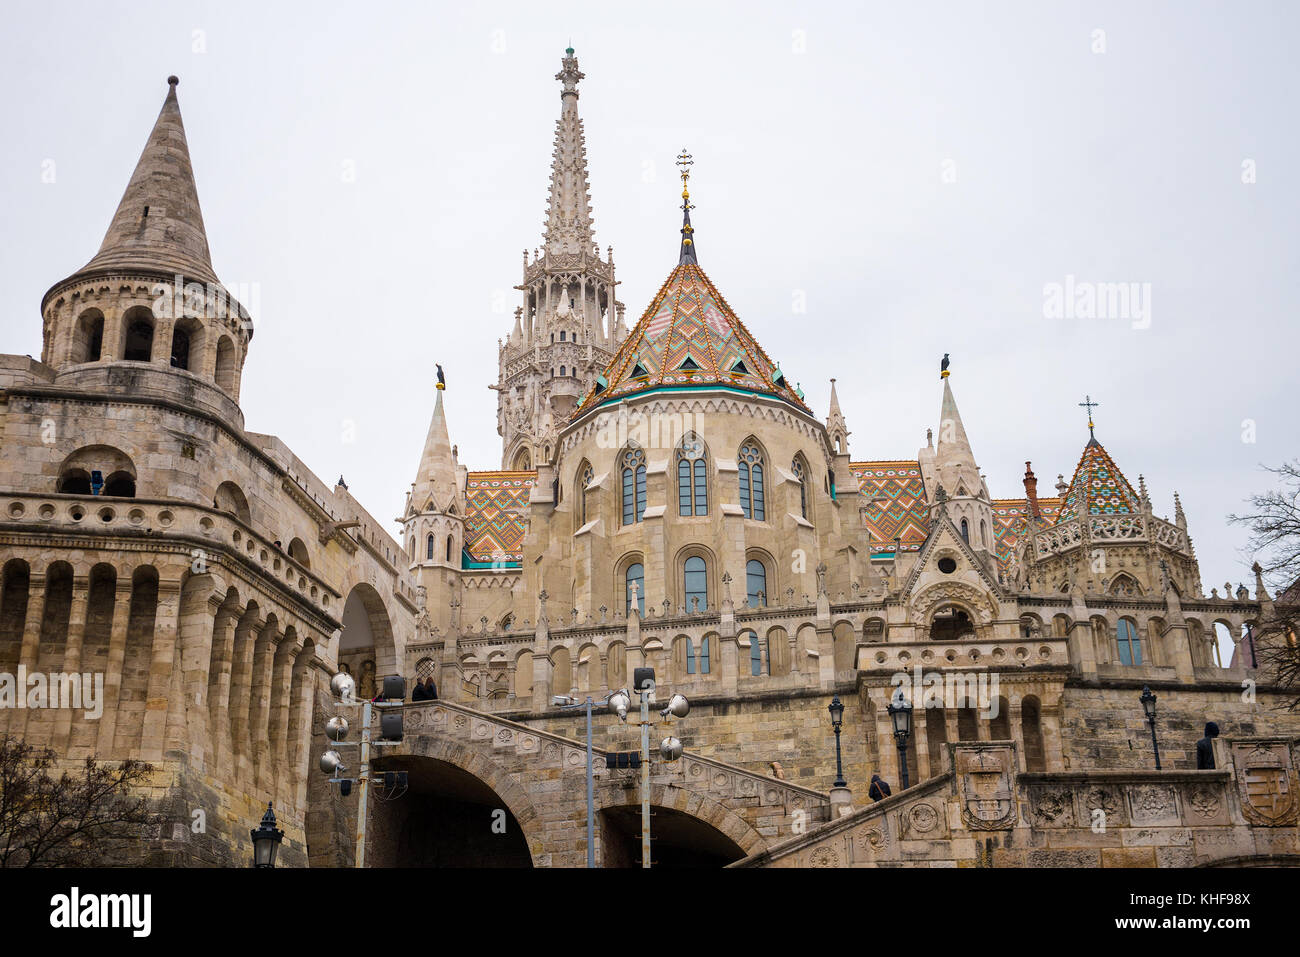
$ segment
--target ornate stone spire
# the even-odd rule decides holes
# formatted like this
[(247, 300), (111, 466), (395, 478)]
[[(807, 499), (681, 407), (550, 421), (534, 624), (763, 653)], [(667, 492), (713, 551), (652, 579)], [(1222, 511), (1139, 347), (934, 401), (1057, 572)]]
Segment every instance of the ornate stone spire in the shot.
[(75, 275), (143, 269), (171, 276), (180, 273), (188, 280), (218, 284), (210, 259), (210, 255), (177, 95), (178, 77), (170, 76), (168, 94), (97, 255)]
[(457, 474), (443, 404), (444, 387), (440, 382), (437, 387), (435, 406), (422, 454), (418, 473), (412, 490), (410, 507), (414, 512), (445, 511), (454, 503), (457, 493)]
[(571, 252), (596, 256), (583, 123), (578, 114), (577, 105), (579, 94), (577, 87), (584, 74), (580, 72), (574, 50), (569, 47), (562, 62), (562, 68), (555, 78), (561, 82), (562, 111), (557, 121), (544, 244), (548, 257)]

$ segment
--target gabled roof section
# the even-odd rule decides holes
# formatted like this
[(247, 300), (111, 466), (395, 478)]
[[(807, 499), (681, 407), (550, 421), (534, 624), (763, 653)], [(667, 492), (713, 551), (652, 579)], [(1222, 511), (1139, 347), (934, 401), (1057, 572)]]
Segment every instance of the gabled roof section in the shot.
[(866, 503), (863, 519), (871, 541), (873, 554), (893, 552), (895, 537), (901, 538), (901, 551), (918, 551), (929, 534), (929, 505), (921, 471), (917, 460), (888, 460), (850, 463), (850, 470), (858, 481), (861, 495)]
[(991, 578), (985, 565), (975, 553), (967, 541), (963, 538), (945, 507), (941, 506), (934, 524), (901, 591), (904, 596), (909, 595), (913, 591), (920, 576), (928, 566), (930, 558), (938, 546), (940, 540), (946, 537), (953, 543), (970, 565), (974, 568), (989, 590), (996, 596), (1000, 590), (999, 583)]
[(187, 280), (219, 284), (213, 269), (177, 95), (178, 79), (174, 76), (168, 78), (169, 91), (97, 255), (71, 278), (90, 273), (145, 269), (169, 275), (182, 274)]
[[(602, 376), (609, 385), (586, 393), (574, 414), (581, 414), (601, 404), (659, 388), (724, 387), (777, 397), (805, 412), (812, 412), (790, 384), (777, 385), (777, 368), (699, 266), (689, 261), (677, 264)], [(688, 356), (698, 369), (681, 368)]]
[(1057, 523), (1065, 522), (1084, 514), (1133, 514), (1141, 511), (1140, 499), (1106, 450), (1095, 438), (1091, 438), (1084, 449), (1057, 516)]
[(476, 564), (500, 563), (504, 567), (517, 567), (523, 558), (522, 547), (528, 525), (527, 512), (531, 490), (536, 482), (537, 471), (468, 472), (465, 492), (466, 512), (464, 524), (465, 558)]

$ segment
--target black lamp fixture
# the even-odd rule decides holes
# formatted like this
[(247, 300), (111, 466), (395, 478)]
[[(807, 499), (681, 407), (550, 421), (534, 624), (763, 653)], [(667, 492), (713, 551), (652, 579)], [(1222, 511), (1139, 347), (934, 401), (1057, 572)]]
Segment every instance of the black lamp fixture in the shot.
[(272, 804), (268, 801), (268, 806), (259, 827), (250, 831), (254, 849), (254, 866), (258, 868), (274, 868), (280, 844), (284, 836), (284, 832), (276, 828), (276, 818), (273, 811)]
[(1155, 761), (1156, 770), (1161, 770), (1161, 765), (1156, 732), (1156, 712), (1157, 696), (1150, 691), (1149, 686), (1144, 685), (1140, 700), (1147, 720), (1149, 724)]
[(837, 775), (832, 787), (846, 787), (846, 782), (843, 775), (840, 737), (844, 710), (844, 706), (836, 694), (828, 707), (836, 742)]
[(907, 744), (912, 728), (912, 705), (904, 696), (899, 687), (887, 707), (892, 723), (898, 751), (901, 783), (904, 790), (909, 787), (907, 760), (906, 752)]

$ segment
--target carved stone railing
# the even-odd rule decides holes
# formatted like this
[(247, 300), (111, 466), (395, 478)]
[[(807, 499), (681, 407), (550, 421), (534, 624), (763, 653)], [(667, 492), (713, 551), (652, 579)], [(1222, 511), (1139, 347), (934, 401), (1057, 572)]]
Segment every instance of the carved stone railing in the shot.
[(857, 668), (867, 672), (893, 672), (910, 670), (918, 665), (927, 669), (975, 669), (1069, 665), (1068, 643), (1064, 638), (1047, 637), (1034, 639), (1017, 639), (1012, 641), (978, 640), (859, 643)]
[(1049, 528), (1036, 534), (1034, 538), (1034, 549), (1039, 559), (1068, 551), (1084, 543), (1085, 521), (1088, 542), (1095, 544), (1110, 544), (1134, 542), (1153, 542), (1171, 550), (1187, 554), (1188, 545), (1186, 532), (1178, 526), (1153, 516), (1135, 513), (1126, 514), (1082, 516)]

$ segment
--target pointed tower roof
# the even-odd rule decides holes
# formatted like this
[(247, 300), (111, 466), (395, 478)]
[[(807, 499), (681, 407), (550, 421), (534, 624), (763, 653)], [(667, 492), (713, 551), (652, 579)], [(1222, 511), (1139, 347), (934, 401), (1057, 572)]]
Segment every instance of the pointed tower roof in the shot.
[(721, 386), (781, 398), (804, 412), (811, 412), (797, 386), (787, 380), (777, 364), (770, 359), (700, 267), (695, 256), (694, 231), (689, 219), (690, 201), (686, 186), (692, 161), (684, 150), (677, 163), (682, 166), (684, 223), (678, 263), (591, 390), (581, 400), (574, 413), (576, 417), (604, 403), (651, 390)]
[(443, 386), (439, 382), (436, 393), (436, 402), (423, 450), (417, 476), (411, 494), (411, 509), (416, 512), (426, 512), (431, 501), (436, 511), (446, 511), (455, 500), (457, 492), (456, 470), (443, 405)]
[(213, 269), (177, 95), (178, 77), (168, 77), (169, 91), (98, 253), (70, 279), (89, 274), (138, 270), (159, 272), (169, 276), (179, 273), (187, 279), (207, 283), (219, 283)]
[[(1141, 511), (1140, 499), (1110, 455), (1094, 435), (1090, 435), (1073, 476), (1064, 495), (1062, 505), (1056, 520), (1059, 524), (1085, 514), (1134, 514)], [(1093, 427), (1090, 421), (1090, 434)]]
[(973, 453), (945, 370), (938, 443), (936, 449), (936, 460), (940, 464), (959, 458), (970, 459), (973, 466)]
[(585, 76), (578, 68), (578, 61), (571, 46), (562, 61), (562, 70), (554, 77), (562, 83), (562, 111), (557, 123), (544, 240), (547, 255), (591, 253), (595, 245), (583, 124), (577, 109), (578, 93), (577, 84)]

